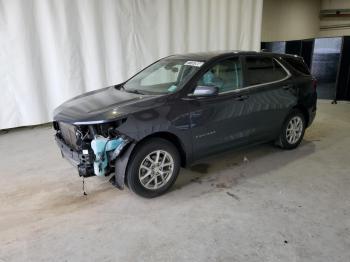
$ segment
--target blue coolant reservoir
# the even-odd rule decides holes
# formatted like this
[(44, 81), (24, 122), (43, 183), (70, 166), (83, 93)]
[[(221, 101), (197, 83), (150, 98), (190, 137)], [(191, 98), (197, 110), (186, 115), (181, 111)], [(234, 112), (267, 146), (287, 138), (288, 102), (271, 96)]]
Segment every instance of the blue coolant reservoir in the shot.
[(95, 175), (100, 176), (104, 176), (105, 174), (108, 163), (107, 152), (110, 151), (114, 150), (120, 146), (125, 142), (122, 138), (116, 138), (110, 139), (100, 136), (98, 136), (93, 139), (91, 143), (91, 147), (94, 152), (95, 156), (94, 167), (94, 171)]

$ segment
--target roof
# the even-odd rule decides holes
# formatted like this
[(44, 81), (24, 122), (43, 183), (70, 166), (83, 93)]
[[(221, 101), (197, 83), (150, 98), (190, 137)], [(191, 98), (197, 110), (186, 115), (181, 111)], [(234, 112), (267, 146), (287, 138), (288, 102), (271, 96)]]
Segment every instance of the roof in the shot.
[(180, 58), (191, 59), (198, 60), (202, 60), (207, 61), (213, 58), (220, 56), (229, 55), (234, 53), (237, 54), (256, 54), (261, 52), (250, 51), (230, 50), (226, 50), (224, 51), (218, 51), (200, 52), (192, 53), (178, 54), (172, 55)]
[(299, 57), (295, 55), (282, 54), (278, 53), (266, 52), (246, 51), (236, 50), (226, 50), (224, 51), (219, 51), (199, 52), (195, 53), (177, 54), (170, 57), (175, 57), (179, 58), (197, 60), (203, 61), (207, 61), (209, 60), (220, 56), (221, 57), (226, 55), (235, 54), (262, 54), (269, 55), (267, 54), (279, 56), (285, 57), (283, 56), (294, 57)]

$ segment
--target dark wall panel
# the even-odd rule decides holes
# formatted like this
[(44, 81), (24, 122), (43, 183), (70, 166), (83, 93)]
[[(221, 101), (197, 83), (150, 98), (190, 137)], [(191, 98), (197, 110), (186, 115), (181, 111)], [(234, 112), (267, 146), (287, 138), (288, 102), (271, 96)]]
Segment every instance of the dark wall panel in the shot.
[(318, 84), (317, 91), (318, 89), (318, 97), (322, 99), (332, 99), (332, 100), (336, 98), (336, 82), (338, 73), (342, 41), (342, 37), (333, 37), (331, 38), (318, 38), (315, 40), (314, 51), (312, 61), (312, 65), (311, 70), (312, 74), (316, 77)]
[(310, 39), (306, 40), (302, 40), (301, 53), (300, 55), (302, 56), (305, 62), (308, 66), (310, 69), (311, 67), (312, 60), (314, 45), (314, 39)]
[(286, 49), (286, 42), (282, 41), (277, 41), (275, 42), (262, 42), (261, 45), (261, 49), (262, 49), (269, 52), (279, 53), (284, 54)]
[(343, 40), (341, 54), (339, 71), (338, 75), (337, 84), (337, 90), (336, 99), (339, 100), (350, 100), (350, 36), (347, 36), (343, 38)]
[(294, 41), (287, 41), (286, 44), (286, 53), (289, 54), (297, 55), (301, 55), (302, 41), (300, 40), (296, 40)]

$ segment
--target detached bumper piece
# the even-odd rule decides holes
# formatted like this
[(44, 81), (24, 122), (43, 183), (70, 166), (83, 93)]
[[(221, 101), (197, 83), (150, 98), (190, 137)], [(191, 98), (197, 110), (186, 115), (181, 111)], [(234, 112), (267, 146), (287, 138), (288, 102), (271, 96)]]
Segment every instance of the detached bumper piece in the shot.
[(79, 176), (88, 177), (96, 175), (94, 173), (92, 154), (86, 154), (80, 153), (71, 148), (67, 145), (66, 145), (62, 139), (60, 139), (56, 134), (55, 139), (57, 144), (60, 149), (62, 156), (63, 157), (69, 161), (73, 166), (77, 167), (79, 174)]

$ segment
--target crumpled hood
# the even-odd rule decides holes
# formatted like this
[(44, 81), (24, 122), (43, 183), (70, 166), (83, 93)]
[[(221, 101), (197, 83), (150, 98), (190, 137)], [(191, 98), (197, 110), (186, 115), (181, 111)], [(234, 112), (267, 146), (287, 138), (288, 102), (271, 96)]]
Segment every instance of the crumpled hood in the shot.
[(113, 121), (133, 112), (145, 109), (151, 105), (150, 100), (154, 100), (160, 96), (148, 95), (140, 95), (117, 90), (114, 86), (112, 86), (83, 94), (65, 102), (54, 110), (54, 121), (60, 121), (68, 123), (80, 125), (85, 124), (94, 124)]

